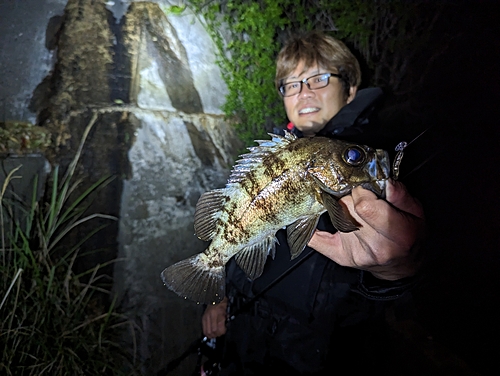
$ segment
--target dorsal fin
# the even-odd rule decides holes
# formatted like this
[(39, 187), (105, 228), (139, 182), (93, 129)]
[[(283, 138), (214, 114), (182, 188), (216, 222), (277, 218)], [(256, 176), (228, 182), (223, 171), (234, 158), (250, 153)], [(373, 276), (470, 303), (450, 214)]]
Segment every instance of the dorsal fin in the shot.
[(224, 191), (222, 188), (203, 193), (197, 203), (194, 218), (194, 225), (195, 233), (200, 240), (208, 241), (212, 239), (215, 233), (217, 221), (219, 217), (224, 204), (225, 198)]
[(235, 165), (228, 180), (227, 188), (234, 184), (238, 184), (247, 176), (248, 172), (256, 168), (262, 161), (264, 157), (288, 146), (289, 144), (297, 139), (296, 135), (286, 131), (284, 136), (269, 133), (271, 140), (255, 140), (260, 145), (248, 148), (251, 153), (240, 155), (240, 159), (236, 161)]

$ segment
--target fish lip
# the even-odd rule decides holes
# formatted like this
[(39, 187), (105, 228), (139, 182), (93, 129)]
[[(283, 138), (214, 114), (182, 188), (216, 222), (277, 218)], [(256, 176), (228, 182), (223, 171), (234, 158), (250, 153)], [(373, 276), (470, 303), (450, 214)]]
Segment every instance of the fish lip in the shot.
[(374, 153), (365, 165), (364, 169), (367, 175), (371, 177), (371, 179), (361, 184), (362, 187), (374, 193), (378, 198), (385, 199), (386, 197), (386, 192), (387, 182), (390, 177), (390, 167), (391, 169), (389, 154), (384, 149), (374, 149), (369, 148), (370, 151)]
[(386, 178), (389, 178), (391, 173), (391, 167), (389, 154), (384, 150), (377, 150), (377, 153), (380, 157), (381, 163), (381, 167), (383, 174)]
[(387, 198), (386, 197), (386, 193), (387, 181), (389, 180), (385, 179), (380, 180), (376, 181), (377, 186), (380, 188), (380, 193), (379, 197), (383, 199)]

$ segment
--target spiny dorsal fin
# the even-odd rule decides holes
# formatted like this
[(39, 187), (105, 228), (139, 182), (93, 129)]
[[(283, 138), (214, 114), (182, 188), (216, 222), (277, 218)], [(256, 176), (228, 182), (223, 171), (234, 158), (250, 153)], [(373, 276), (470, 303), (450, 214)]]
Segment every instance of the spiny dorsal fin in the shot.
[(307, 245), (313, 234), (319, 221), (320, 215), (316, 216), (301, 218), (296, 221), (288, 226), (287, 227), (287, 238), (290, 249), (291, 257), (292, 260), (299, 256)]
[(194, 218), (194, 227), (197, 237), (204, 241), (208, 241), (212, 239), (215, 233), (216, 227), (216, 223), (219, 217), (224, 204), (225, 199), (224, 190), (222, 189), (217, 189), (212, 191), (206, 192), (200, 197), (197, 203)]
[(271, 140), (255, 140), (260, 145), (248, 148), (251, 153), (240, 155), (240, 159), (236, 161), (235, 165), (228, 180), (227, 187), (231, 187), (231, 185), (239, 183), (247, 176), (248, 172), (256, 168), (262, 161), (264, 157), (288, 146), (289, 144), (297, 139), (295, 135), (289, 132), (285, 131), (285, 136), (282, 136), (270, 133)]
[(269, 254), (274, 258), (275, 250), (275, 243), (278, 241), (274, 235), (270, 235), (263, 240), (262, 242), (251, 245), (244, 248), (235, 255), (235, 260), (237, 263), (250, 279), (258, 278), (262, 274), (265, 263)]
[(323, 191), (321, 196), (323, 203), (328, 212), (333, 225), (338, 231), (346, 233), (347, 232), (351, 232), (359, 229), (360, 225), (353, 220), (348, 214), (346, 214), (343, 208), (336, 198)]

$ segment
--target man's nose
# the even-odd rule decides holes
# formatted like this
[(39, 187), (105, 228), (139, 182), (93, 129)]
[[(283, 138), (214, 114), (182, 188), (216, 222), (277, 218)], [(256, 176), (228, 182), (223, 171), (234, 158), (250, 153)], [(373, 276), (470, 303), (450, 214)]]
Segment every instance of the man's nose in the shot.
[(306, 83), (302, 83), (302, 89), (300, 93), (299, 92), (299, 97), (310, 97), (314, 95), (314, 91), (310, 89)]

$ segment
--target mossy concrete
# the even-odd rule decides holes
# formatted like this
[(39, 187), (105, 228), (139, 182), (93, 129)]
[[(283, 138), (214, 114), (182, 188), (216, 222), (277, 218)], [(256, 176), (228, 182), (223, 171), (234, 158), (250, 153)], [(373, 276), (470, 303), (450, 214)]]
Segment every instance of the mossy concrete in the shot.
[[(119, 299), (120, 308), (135, 324), (135, 339), (128, 330), (124, 331), (124, 342), (135, 350), (144, 375), (153, 375), (181, 353), (195, 339), (201, 335), (201, 307), (195, 303), (186, 301), (172, 293), (163, 285), (160, 276), (161, 271), (172, 263), (203, 250), (207, 245), (194, 236), (193, 219), (196, 202), (203, 192), (224, 186), (237, 152), (242, 147), (232, 128), (220, 111), (226, 89), (215, 62), (215, 48), (194, 15), (186, 13), (172, 22), (157, 3), (132, 2), (118, 24), (103, 1), (69, 0), (59, 25), (52, 32), (52, 44), (58, 56), (53, 70), (39, 86), (31, 105), (38, 115), (38, 125), (50, 131), (52, 143), (46, 154), (51, 162), (65, 168), (75, 154), (85, 129), (93, 117), (98, 116), (88, 136), (77, 171), (77, 178), (82, 180), (76, 194), (107, 174), (116, 178), (95, 199), (89, 211), (116, 215), (118, 222), (94, 221), (83, 226), (79, 233), (72, 234), (68, 241), (77, 242), (80, 236), (103, 224), (108, 225), (88, 241), (83, 250), (100, 249), (94, 256), (82, 258), (77, 266), (81, 271), (118, 257), (117, 262), (101, 271), (114, 277), (114, 291)], [(191, 373), (194, 365), (192, 358), (175, 371), (180, 375)]]

